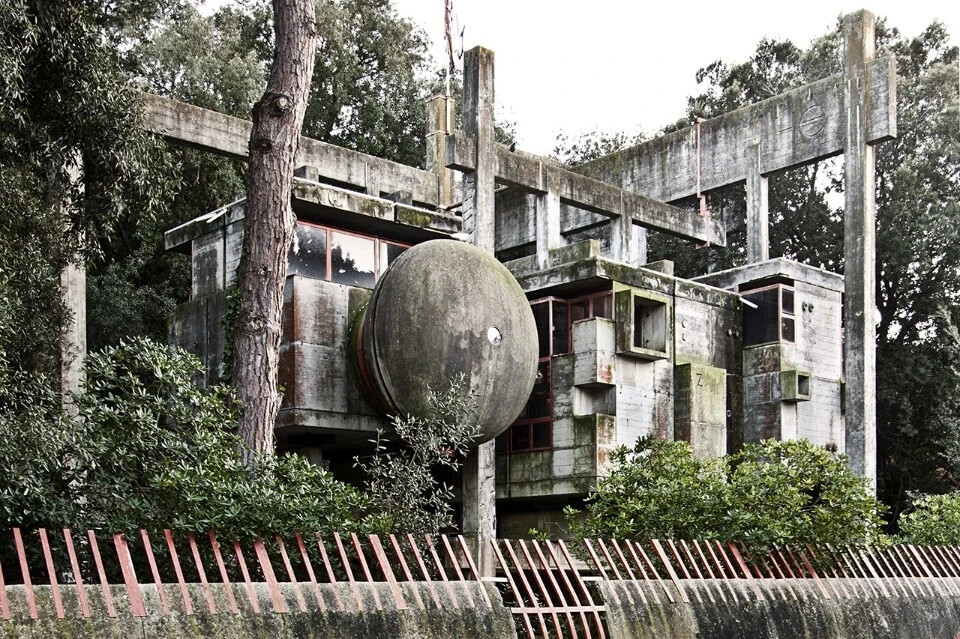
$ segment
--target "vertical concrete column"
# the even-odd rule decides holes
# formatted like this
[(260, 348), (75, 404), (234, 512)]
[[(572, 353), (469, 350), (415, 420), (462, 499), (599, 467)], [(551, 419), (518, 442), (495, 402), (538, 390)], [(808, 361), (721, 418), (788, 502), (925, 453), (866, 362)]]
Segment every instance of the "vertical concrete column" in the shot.
[(760, 143), (753, 143), (748, 149), (748, 155), (752, 161), (748, 163), (748, 170), (746, 182), (746, 219), (747, 241), (747, 263), (754, 263), (769, 260), (769, 223), (768, 200), (768, 179), (760, 173)]
[(610, 223), (611, 257), (615, 260), (637, 266), (647, 263), (646, 246), (646, 235), (645, 230), (635, 224), (629, 212), (624, 209), (621, 201), (620, 216), (612, 218)]
[(844, 369), (846, 381), (846, 452), (851, 470), (876, 486), (876, 412), (875, 241), (875, 157), (873, 147), (866, 143), (866, 115), (869, 103), (868, 84), (864, 64), (873, 59), (875, 46), (875, 17), (870, 12), (860, 11), (843, 17), (844, 55), (843, 59), (845, 119), (847, 123), (844, 153), (845, 214), (844, 219), (845, 294), (844, 299)]
[[(70, 315), (61, 340), (61, 363), (60, 380), (61, 404), (68, 413), (75, 414), (75, 407), (69, 399), (69, 395), (78, 393), (81, 389), (87, 350), (86, 319), (86, 272), (81, 256), (72, 256), (70, 261), (62, 270), (60, 276), (60, 285), (63, 302)], [(70, 182), (80, 181), (82, 158), (77, 153), (67, 168)], [(63, 224), (68, 224), (69, 215), (64, 201)]]
[[(560, 220), (560, 201), (559, 192), (545, 179), (547, 192), (536, 196), (535, 210), (536, 214), (536, 251), (538, 268), (545, 269), (549, 267), (549, 251), (563, 245), (563, 239), (561, 235)], [(541, 162), (541, 172), (543, 167)]]
[(454, 172), (446, 167), (446, 149), (445, 138), (452, 130), (452, 118), (454, 103), (452, 98), (448, 96), (438, 95), (427, 100), (426, 160), (425, 164), (426, 170), (436, 173), (438, 177), (438, 208), (443, 210), (451, 206), (453, 199)]
[[(495, 253), (495, 199), (494, 84), (494, 53), (487, 49), (475, 47), (464, 54), (464, 89), (463, 130), (465, 135), (476, 140), (476, 170), (465, 175), (463, 181), (463, 231), (475, 245), (491, 254)], [(462, 530), (477, 550), (478, 568), (482, 576), (494, 576), (495, 568), (491, 544), (496, 535), (495, 441), (479, 445), (465, 460), (463, 468), (462, 499)]]
[(475, 245), (491, 253), (495, 252), (495, 226), (494, 203), (496, 158), (494, 135), (494, 55), (492, 51), (481, 47), (475, 47), (464, 54), (464, 88), (463, 133), (476, 141), (476, 170), (464, 175), (463, 231)]

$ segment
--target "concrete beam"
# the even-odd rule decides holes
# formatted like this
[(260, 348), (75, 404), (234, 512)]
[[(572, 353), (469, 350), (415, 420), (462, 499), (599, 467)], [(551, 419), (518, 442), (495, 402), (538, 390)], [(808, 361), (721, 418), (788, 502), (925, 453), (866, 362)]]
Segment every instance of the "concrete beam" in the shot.
[[(536, 193), (546, 193), (548, 185), (555, 190), (561, 201), (585, 210), (617, 219), (626, 214), (635, 224), (686, 239), (722, 246), (726, 246), (726, 234), (722, 220), (703, 218), (696, 212), (688, 211), (563, 168), (533, 155), (511, 151), (505, 145), (496, 145), (496, 181)], [(476, 169), (476, 144), (469, 135), (454, 134), (447, 137), (447, 166), (469, 173)]]
[[(309, 164), (319, 167), (322, 177), (328, 180), (361, 188), (367, 193), (378, 197), (386, 193), (409, 191), (414, 201), (434, 207), (438, 204), (439, 187), (437, 174), (301, 136), (296, 162), (297, 166)], [(147, 93), (143, 93), (146, 129), (175, 143), (245, 161), (248, 156), (248, 146), (252, 122)]]
[(860, 11), (843, 17), (844, 54), (843, 59), (843, 96), (847, 125), (844, 140), (844, 275), (845, 279), (844, 314), (844, 370), (846, 382), (846, 434), (845, 449), (851, 471), (866, 479), (876, 489), (876, 324), (875, 278), (876, 258), (875, 154), (871, 142), (871, 104), (884, 99), (884, 95), (877, 95), (872, 77), (875, 46), (875, 17), (867, 11)]
[(430, 98), (427, 102), (426, 169), (438, 176), (438, 208), (446, 209), (453, 204), (454, 180), (454, 172), (446, 167), (446, 149), (445, 136), (453, 130), (453, 122), (454, 102), (451, 97), (439, 95)]
[[(845, 75), (838, 74), (701, 123), (700, 166), (701, 190), (707, 191), (744, 181), (758, 161), (750, 146), (755, 142), (759, 144), (759, 170), (762, 175), (806, 164), (841, 153), (846, 147)], [(671, 202), (697, 194), (697, 150), (696, 127), (690, 127), (578, 166), (577, 171), (660, 201)], [(864, 143), (871, 145), (896, 137), (896, 67), (892, 57), (878, 60), (865, 60), (861, 76), (872, 99), (863, 113)]]
[(746, 183), (746, 197), (747, 263), (753, 263), (761, 262), (769, 259), (769, 220), (768, 197), (768, 178), (761, 173), (759, 160), (760, 150), (760, 144), (754, 143), (749, 150), (750, 157), (755, 157), (757, 161), (748, 165), (748, 171)]

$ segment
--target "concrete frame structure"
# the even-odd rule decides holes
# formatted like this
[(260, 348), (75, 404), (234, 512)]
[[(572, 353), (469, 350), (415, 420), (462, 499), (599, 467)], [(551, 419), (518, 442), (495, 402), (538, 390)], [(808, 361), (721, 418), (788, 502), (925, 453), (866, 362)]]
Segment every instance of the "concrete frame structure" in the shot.
[[(293, 269), (287, 283), (282, 373), (286, 394), (277, 434), (284, 447), (322, 456), (344, 474), (343, 457), (385, 422), (366, 400), (353, 374), (349, 327), (387, 257), (374, 257), (365, 284), (338, 282), (328, 255), (340, 234), (362, 234), (375, 250), (460, 233), (505, 263), (542, 317), (542, 381), (531, 402), (542, 401), (494, 444), (483, 445), (466, 463), (463, 481), (463, 529), (479, 542), (496, 534), (495, 502), (501, 537), (557, 524), (562, 505), (581, 498), (605, 471), (611, 448), (648, 434), (688, 440), (699, 455), (718, 455), (763, 437), (804, 437), (848, 452), (853, 470), (874, 481), (875, 446), (873, 325), (867, 314), (873, 303), (873, 145), (896, 136), (896, 76), (892, 60), (872, 60), (872, 15), (861, 12), (844, 18), (846, 40), (844, 73), (595, 161), (574, 172), (493, 142), (493, 53), (480, 47), (466, 53), (463, 132), (451, 132), (449, 99), (435, 97), (428, 110), (427, 172), (304, 138), (292, 204), (304, 230), (322, 224), (327, 269), (320, 278)], [(843, 152), (847, 160), (847, 279), (783, 259), (768, 260), (767, 175)], [(190, 251), (194, 268), (193, 294), (172, 325), (172, 340), (203, 355), (210, 371), (216, 371), (223, 349), (220, 321), (240, 244), (242, 203), (236, 203), (168, 232), (167, 248)], [(673, 276), (671, 263), (645, 264), (644, 227), (698, 242), (727, 243), (722, 221), (668, 203), (737, 182), (746, 183), (748, 202), (748, 265), (690, 280)], [(147, 95), (149, 127), (173, 140), (239, 158), (245, 157), (250, 123)], [(463, 173), (458, 216), (454, 170)]]

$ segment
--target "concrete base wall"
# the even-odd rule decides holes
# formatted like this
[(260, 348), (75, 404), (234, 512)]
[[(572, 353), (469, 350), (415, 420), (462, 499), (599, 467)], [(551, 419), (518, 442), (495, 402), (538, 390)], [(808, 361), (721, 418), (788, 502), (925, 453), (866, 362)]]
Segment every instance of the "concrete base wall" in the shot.
[(640, 582), (613, 582), (600, 584), (607, 607), (607, 621), (611, 639), (650, 639), (668, 637), (675, 639), (827, 639), (934, 638), (953, 639), (960, 636), (960, 594), (944, 580), (913, 579), (916, 592), (905, 596), (893, 580), (883, 580), (891, 594), (888, 598), (866, 580), (831, 580), (833, 585), (841, 586), (849, 596), (824, 598), (813, 581), (782, 580), (775, 583), (757, 582), (762, 600), (743, 582), (715, 581), (683, 582), (691, 603), (682, 603), (676, 590), (670, 587), (677, 603), (670, 603), (663, 589)]
[(6, 586), (12, 620), (0, 620), (0, 637), (5, 639), (96, 638), (186, 639), (196, 637), (219, 639), (340, 639), (368, 637), (387, 639), (482, 637), (513, 639), (517, 637), (510, 611), (500, 603), (500, 596), (494, 587), (486, 586), (491, 605), (486, 604), (481, 590), (484, 586), (474, 582), (446, 584), (400, 583), (400, 589), (408, 607), (398, 611), (391, 589), (384, 583), (370, 584), (358, 583), (355, 591), (346, 584), (320, 586), (321, 598), (325, 601), (326, 611), (319, 610), (310, 584), (301, 584), (300, 589), (307, 612), (303, 612), (292, 584), (280, 584), (283, 602), (289, 612), (277, 614), (265, 583), (254, 584), (260, 613), (253, 611), (245, 586), (233, 583), (232, 591), (240, 613), (232, 614), (226, 588), (220, 584), (211, 584), (210, 589), (217, 613), (210, 613), (203, 590), (198, 584), (189, 584), (188, 589), (193, 608), (192, 614), (186, 614), (178, 586), (164, 585), (164, 592), (171, 613), (164, 616), (156, 586), (140, 585), (147, 617), (131, 616), (126, 590), (119, 585), (110, 589), (118, 616), (109, 618), (100, 588), (87, 586), (85, 590), (91, 613), (90, 619), (82, 619), (76, 586), (62, 584), (60, 588), (66, 619), (57, 619), (50, 586), (35, 586), (38, 620), (31, 620), (23, 586)]

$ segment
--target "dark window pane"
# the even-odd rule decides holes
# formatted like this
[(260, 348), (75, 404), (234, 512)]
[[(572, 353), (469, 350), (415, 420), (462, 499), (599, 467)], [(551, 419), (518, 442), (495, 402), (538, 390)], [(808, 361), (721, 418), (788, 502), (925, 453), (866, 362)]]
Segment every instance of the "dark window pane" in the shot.
[(331, 232), (331, 280), (337, 283), (368, 288), (372, 288), (375, 280), (375, 243), (373, 239), (335, 232)]
[(522, 424), (511, 427), (511, 450), (528, 450), (530, 447), (530, 429), (528, 424)]
[(781, 321), (781, 328), (782, 340), (788, 342), (795, 342), (795, 322), (793, 317), (783, 317)]
[(744, 303), (744, 345), (747, 346), (778, 341), (779, 291), (775, 288), (742, 295), (743, 299), (753, 304), (756, 308)]
[(612, 295), (609, 293), (593, 298), (593, 317), (601, 317), (609, 319), (612, 319), (613, 315)]
[(534, 386), (530, 398), (527, 402), (523, 418), (551, 417), (551, 399), (552, 395), (550, 373), (550, 362), (546, 361), (539, 364)]
[(556, 355), (568, 353), (570, 351), (569, 338), (570, 327), (568, 307), (567, 303), (560, 301), (553, 301), (553, 347), (552, 354)]
[(794, 314), (794, 292), (792, 289), (782, 288), (782, 311), (787, 314), (792, 315)]
[(590, 304), (589, 300), (584, 300), (570, 303), (569, 307), (570, 315), (570, 322), (571, 324), (577, 321), (591, 317), (589, 309)]
[(550, 421), (532, 424), (532, 448), (539, 449), (549, 448), (551, 445), (551, 437), (552, 425)]
[(539, 358), (550, 356), (549, 325), (549, 302), (541, 302), (531, 306), (534, 317), (538, 333), (539, 343)]
[(379, 267), (380, 271), (378, 275), (383, 273), (395, 260), (400, 255), (405, 251), (407, 247), (402, 246), (383, 241), (380, 242), (380, 258)]
[(308, 225), (302, 225), (298, 224), (295, 230), (295, 237), (290, 250), (288, 260), (288, 274), (294, 274), (317, 279), (326, 279), (326, 229)]

